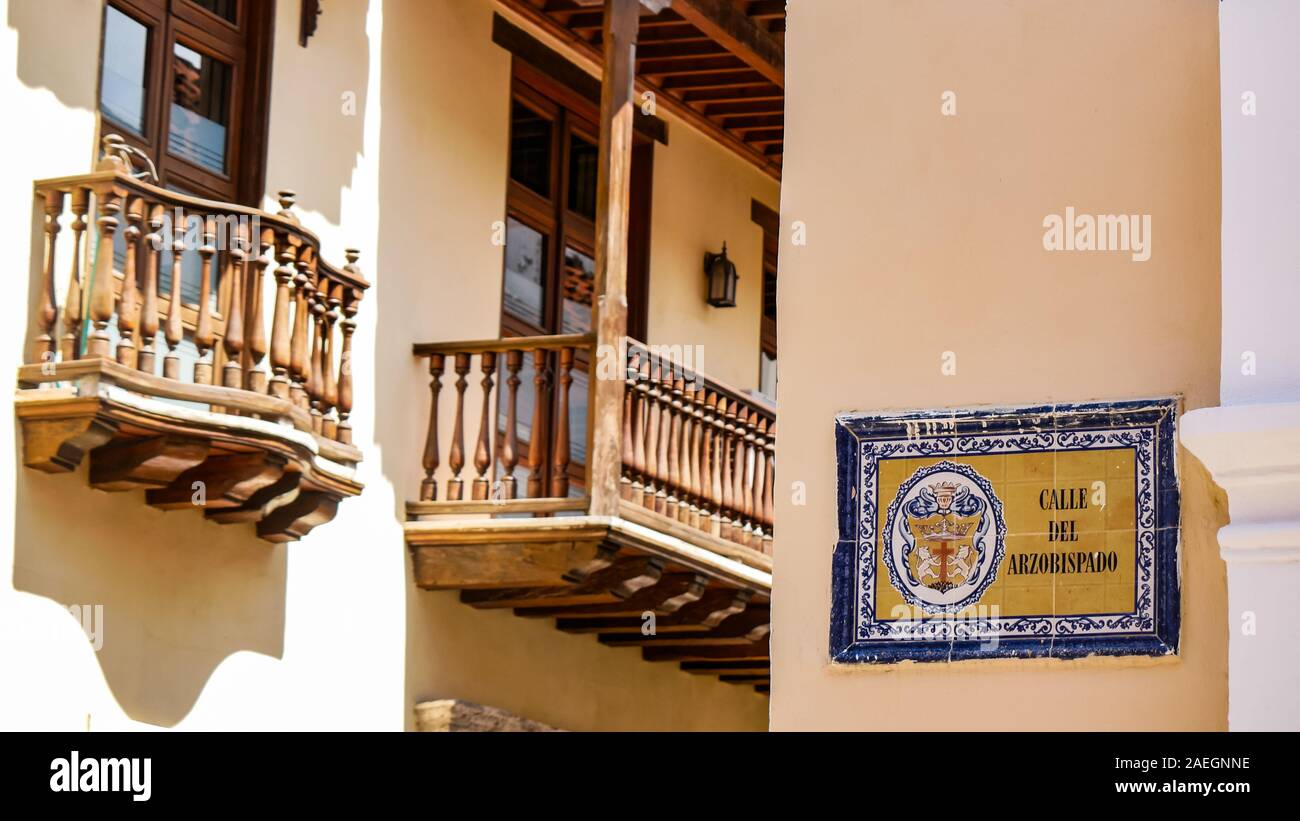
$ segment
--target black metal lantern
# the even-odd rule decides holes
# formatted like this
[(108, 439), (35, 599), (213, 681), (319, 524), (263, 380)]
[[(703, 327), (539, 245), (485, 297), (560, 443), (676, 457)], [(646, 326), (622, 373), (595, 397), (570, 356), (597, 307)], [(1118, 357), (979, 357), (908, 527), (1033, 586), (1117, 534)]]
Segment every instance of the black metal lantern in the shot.
[(715, 307), (735, 307), (736, 285), (738, 278), (736, 267), (727, 257), (726, 242), (724, 242), (721, 254), (705, 253), (705, 271), (708, 281), (707, 303)]

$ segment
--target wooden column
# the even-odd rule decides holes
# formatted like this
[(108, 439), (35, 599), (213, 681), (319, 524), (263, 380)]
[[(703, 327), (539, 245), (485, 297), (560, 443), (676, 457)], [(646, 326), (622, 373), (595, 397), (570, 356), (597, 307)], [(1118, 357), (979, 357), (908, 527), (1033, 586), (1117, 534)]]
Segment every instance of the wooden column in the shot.
[[(605, 0), (604, 35), (604, 65), (601, 101), (596, 216), (595, 281), (596, 300), (592, 314), (596, 332), (597, 356), (622, 355), (627, 328), (627, 239), (634, 106), (635, 47), (640, 11), (640, 0)], [(616, 378), (589, 378), (588, 469), (591, 514), (613, 516), (618, 514), (620, 493), (623, 393), (623, 359)]]

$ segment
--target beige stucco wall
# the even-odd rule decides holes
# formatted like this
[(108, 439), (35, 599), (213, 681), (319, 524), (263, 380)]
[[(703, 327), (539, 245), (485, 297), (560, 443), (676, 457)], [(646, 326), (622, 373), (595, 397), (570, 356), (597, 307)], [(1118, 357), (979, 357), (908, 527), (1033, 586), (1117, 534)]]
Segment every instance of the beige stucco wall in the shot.
[[(762, 292), (762, 229), (751, 220), (751, 202), (756, 199), (775, 211), (779, 205), (780, 183), (661, 109), (670, 130), (669, 146), (656, 146), (648, 316), (648, 342), (661, 345), (701, 346), (704, 372), (745, 391), (758, 388)], [(739, 275), (735, 308), (713, 308), (705, 302), (704, 252), (719, 252), (724, 241)]]
[[(1184, 395), (1188, 409), (1217, 404), (1219, 380), (1219, 170), (1216, 0), (967, 3), (960, 0), (793, 0), (788, 11), (786, 167), (782, 199), (783, 241), (779, 293), (782, 387), (774, 599), (772, 728), (776, 729), (1225, 729), (1227, 595), (1214, 535), (1227, 510), (1199, 463), (1181, 451), (1183, 624), (1180, 656), (1164, 660), (998, 661), (833, 669), (828, 662), (831, 551), (836, 534), (832, 418), (839, 411)], [(1090, 213), (1152, 214), (1151, 260), (1135, 264), (1127, 254), (1046, 252), (1041, 220), (1069, 205)], [(788, 232), (795, 219), (807, 223), (807, 245), (791, 246)], [(957, 117), (941, 116), (941, 94), (957, 95)], [(957, 375), (941, 375), (944, 351), (957, 354)], [(794, 505), (789, 487), (806, 483), (806, 505)]]
[[(354, 344), (354, 439), (365, 453), (362, 496), (342, 502), (337, 518), (295, 545), (274, 547), (257, 540), (250, 526), (218, 526), (189, 511), (164, 513), (145, 506), (141, 493), (109, 495), (88, 489), (84, 473), (49, 477), (20, 467), (11, 392), (0, 392), (0, 511), (12, 513), (13, 527), (0, 530), (0, 588), (0, 669), (24, 671), (0, 681), (0, 727), (259, 729), (400, 729), (411, 726), (413, 703), (431, 698), (465, 698), (569, 729), (763, 729), (769, 702), (751, 690), (643, 662), (636, 651), (604, 648), (590, 637), (562, 635), (549, 624), (472, 610), (450, 593), (429, 594), (414, 589), (401, 530), (403, 501), (417, 492), (428, 378), (410, 354), (411, 342), (494, 337), (499, 321), (501, 249), (491, 243), (492, 224), (504, 213), (509, 58), (490, 42), (491, 2), (481, 0), (352, 0), (328, 4), (307, 50), (297, 45), (298, 3), (278, 3), (267, 187), (297, 189), (302, 218), (320, 237), (331, 261), (355, 244), (373, 286), (363, 303)], [(0, 304), (0, 360), (10, 369), (21, 362), (34, 277), (24, 278), (40, 248), (30, 193), (32, 180), (87, 171), (93, 158), (101, 0), (57, 0), (61, 13), (52, 16), (46, 3), (0, 0), (0, 103), (40, 124), (11, 134), (11, 161), (0, 172), (0, 241), (10, 250), (12, 298)], [(61, 604), (104, 604), (104, 646), (96, 655)]]

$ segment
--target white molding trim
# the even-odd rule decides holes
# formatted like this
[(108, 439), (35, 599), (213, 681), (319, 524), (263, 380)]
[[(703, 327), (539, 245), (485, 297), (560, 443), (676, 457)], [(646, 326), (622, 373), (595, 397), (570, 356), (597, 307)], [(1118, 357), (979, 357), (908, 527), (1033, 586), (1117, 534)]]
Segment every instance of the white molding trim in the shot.
[(1231, 523), (1221, 529), (1218, 536), (1222, 558), (1229, 563), (1300, 562), (1300, 403), (1278, 403), (1205, 408), (1187, 412), (1181, 420), (1180, 437), (1183, 445), (1206, 465), (1216, 482), (1228, 494)]

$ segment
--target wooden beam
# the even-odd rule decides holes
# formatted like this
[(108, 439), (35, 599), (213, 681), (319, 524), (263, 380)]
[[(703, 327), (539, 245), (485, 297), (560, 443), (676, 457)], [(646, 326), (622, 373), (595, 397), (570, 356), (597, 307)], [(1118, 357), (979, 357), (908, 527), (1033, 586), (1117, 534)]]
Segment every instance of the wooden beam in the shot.
[[(642, 75), (637, 81), (638, 90), (653, 92), (661, 106), (778, 181), (781, 175), (780, 164), (767, 159), (763, 153), (711, 120), (707, 111), (702, 113), (665, 91)], [(573, 55), (587, 62), (593, 70), (598, 70), (602, 64), (602, 52), (582, 37), (543, 12), (527, 0), (497, 0), (504, 6), (547, 35), (553, 37), (570, 49)], [(640, 59), (695, 60), (701, 47), (707, 50), (705, 58), (732, 57), (725, 50), (715, 44), (661, 44), (650, 47), (655, 50), (667, 50), (660, 54), (649, 54), (643, 49), (637, 54)], [(745, 104), (740, 113), (779, 112), (783, 110), (783, 102), (756, 101)], [(733, 103), (722, 103), (723, 108), (738, 105)], [(677, 54), (677, 50), (687, 50), (693, 53)], [(739, 113), (725, 110), (719, 113)]]
[(638, 71), (643, 75), (671, 76), (681, 74), (702, 74), (716, 72), (730, 72), (747, 68), (743, 62), (731, 55), (699, 58), (692, 61), (639, 59)]
[(731, 0), (675, 0), (672, 7), (675, 12), (777, 85), (784, 87), (784, 46), (761, 25), (738, 9)]
[[(505, 49), (516, 57), (564, 85), (591, 102), (599, 104), (601, 91), (600, 81), (517, 26), (511, 23), (499, 14), (494, 14), (492, 38), (495, 44)], [(633, 122), (636, 131), (662, 144), (668, 144), (667, 124), (658, 117), (643, 113), (639, 107)]]
[[(637, 0), (605, 0), (604, 61), (601, 104), (596, 203), (596, 234), (593, 321), (597, 337), (597, 359), (605, 352), (620, 352), (627, 333), (627, 248), (631, 182), (632, 126), (635, 109), (635, 77), (636, 43), (640, 7)], [(620, 497), (622, 418), (624, 382), (623, 378), (589, 378), (588, 483), (591, 496), (590, 514), (597, 516), (618, 516)]]

